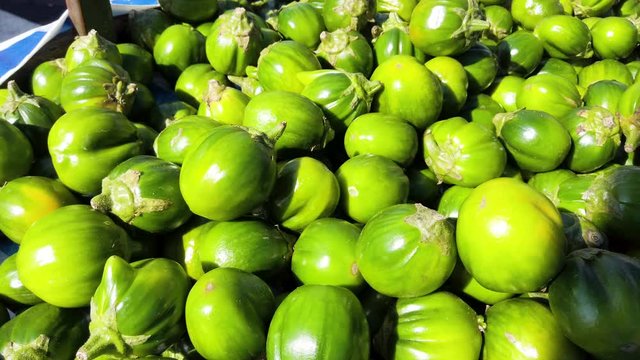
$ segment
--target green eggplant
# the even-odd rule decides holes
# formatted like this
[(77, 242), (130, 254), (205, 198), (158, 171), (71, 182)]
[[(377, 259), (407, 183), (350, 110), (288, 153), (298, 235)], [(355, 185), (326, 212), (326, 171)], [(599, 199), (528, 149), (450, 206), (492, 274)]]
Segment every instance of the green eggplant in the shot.
[(129, 76), (123, 68), (114, 63), (99, 59), (89, 59), (68, 73), (62, 80), (61, 105), (67, 113), (73, 110), (91, 107), (109, 109), (128, 114), (131, 109), (137, 89), (136, 85), (132, 83)]
[(239, 90), (221, 83), (216, 80), (210, 80), (208, 88), (198, 109), (198, 115), (205, 116), (210, 118), (222, 124), (232, 124), (241, 125), (244, 118), (245, 109), (251, 98)]
[(295, 1), (281, 7), (271, 22), (271, 25), (286, 38), (296, 41), (311, 49), (315, 49), (320, 42), (320, 34), (326, 30), (322, 13), (306, 2), (301, 2)]
[(560, 121), (549, 114), (541, 111), (523, 109), (515, 112), (496, 115), (493, 120), (496, 127), (497, 136), (502, 140), (507, 150), (515, 160), (520, 169), (533, 172), (544, 172), (553, 170), (561, 164), (569, 152), (572, 140), (569, 133)]
[(260, 82), (256, 78), (248, 77), (238, 77), (229, 75), (227, 78), (230, 82), (234, 84), (245, 94), (251, 98), (263, 92), (264, 88)]
[(612, 59), (604, 59), (606, 60), (597, 61), (582, 68), (578, 75), (578, 84), (586, 89), (593, 83), (603, 80), (615, 80), (628, 86), (633, 85), (633, 77), (630, 71), (622, 62)]
[(605, 108), (597, 107), (581, 107), (571, 111), (561, 118), (559, 120), (568, 131), (572, 139), (572, 148), (567, 158), (567, 165), (569, 169), (575, 172), (584, 173), (591, 172), (605, 165), (614, 159), (620, 149), (621, 141), (621, 134), (618, 118)]
[(175, 121), (184, 117), (197, 114), (197, 109), (185, 102), (177, 100), (179, 101), (171, 101), (159, 104), (157, 108), (158, 112), (157, 114), (153, 114), (156, 118), (152, 120), (152, 126), (160, 131)]
[(104, 213), (110, 213), (116, 216), (124, 222), (142, 230), (153, 233), (170, 231), (184, 224), (192, 215), (180, 192), (179, 185), (180, 167), (170, 162), (147, 155), (139, 155), (126, 160), (115, 167), (102, 181), (102, 193), (93, 197), (90, 205), (95, 209)]
[(468, 121), (473, 122), (485, 127), (492, 132), (495, 132), (495, 128), (492, 122), (493, 117), (497, 114), (505, 112), (505, 109), (495, 100), (488, 94), (481, 93), (479, 94), (475, 94), (468, 96), (467, 100), (460, 112), (459, 115)]
[(487, 92), (490, 94), (491, 98), (497, 102), (505, 111), (510, 112), (518, 110), (517, 101), (517, 94), (525, 80), (524, 78), (518, 76), (509, 75), (497, 78)]
[(116, 45), (98, 34), (96, 30), (91, 30), (86, 35), (76, 37), (74, 41), (68, 46), (65, 56), (65, 64), (69, 72), (88, 60), (93, 59), (100, 59), (109, 61), (121, 66), (123, 59)]
[(122, 67), (130, 76), (132, 82), (140, 84), (150, 84), (152, 80), (153, 74), (154, 60), (152, 54), (137, 44), (129, 43), (121, 43), (116, 46), (122, 57)]
[(340, 190), (338, 182), (335, 176), (322, 162), (310, 157), (301, 157), (289, 161), (279, 167), (275, 184), (267, 205), (269, 216), (284, 228), (300, 233), (306, 226), (317, 219), (329, 216), (334, 213), (340, 199)]
[(356, 262), (356, 246), (360, 232), (359, 227), (344, 220), (333, 218), (323, 218), (312, 222), (302, 232), (295, 244), (291, 260), (291, 270), (302, 284), (328, 285), (341, 286), (355, 291), (360, 289), (365, 284)]
[(165, 29), (156, 40), (153, 50), (153, 57), (160, 71), (166, 75), (170, 80), (175, 81), (183, 71), (191, 65), (204, 62), (207, 58), (205, 52), (205, 37), (192, 26), (186, 23), (172, 25)]
[(246, 72), (246, 67), (250, 65), (256, 65), (263, 45), (263, 38), (258, 26), (253, 19), (243, 7), (239, 7), (228, 13), (226, 13), (218, 18), (212, 27), (211, 33), (207, 36), (206, 45), (206, 56), (213, 68), (220, 73), (227, 75), (243, 76)]
[(34, 160), (34, 151), (32, 146), (27, 137), (15, 126), (5, 121), (0, 119), (0, 185), (6, 182), (28, 174)]
[(335, 31), (339, 29), (345, 29), (355, 31), (361, 31), (364, 27), (371, 19), (375, 10), (375, 3), (370, 0), (324, 0), (322, 13), (325, 25), (328, 31)]
[(640, 168), (635, 166), (612, 166), (592, 173), (585, 174), (570, 178), (562, 182), (559, 186), (557, 207), (562, 210), (568, 211), (584, 217), (605, 233), (610, 240), (610, 247), (623, 247), (637, 245), (638, 240), (635, 234), (636, 229), (640, 228), (640, 223), (637, 210), (639, 206), (634, 195), (638, 187), (640, 175)]
[(361, 73), (368, 78), (373, 70), (373, 51), (366, 38), (358, 32), (339, 29), (332, 32), (322, 32), (320, 35), (321, 42), (315, 52), (316, 56), (327, 63), (333, 68), (353, 73)]
[(139, 139), (142, 141), (142, 154), (149, 155), (153, 154), (153, 144), (159, 133), (154, 129), (148, 125), (140, 123), (133, 122), (134, 126), (136, 127)]
[(564, 78), (568, 80), (572, 83), (576, 85), (578, 84), (578, 75), (576, 69), (569, 63), (563, 60), (555, 58), (549, 58), (542, 61), (539, 69), (536, 74), (553, 74)]
[(188, 152), (196, 148), (208, 135), (214, 129), (222, 124), (209, 118), (195, 115), (189, 115), (173, 122), (158, 134), (153, 143), (153, 148), (155, 153), (158, 158), (180, 165)]
[(306, 97), (293, 92), (278, 90), (264, 92), (251, 98), (245, 109), (242, 125), (264, 133), (275, 142), (275, 150), (284, 155), (288, 153), (315, 151), (323, 149), (332, 138), (334, 133), (328, 121), (325, 117), (320, 107)]
[(218, 11), (218, 0), (193, 0), (189, 1), (163, 0), (159, 0), (158, 2), (162, 10), (180, 20), (191, 23), (200, 23), (209, 20), (215, 16)]
[(479, 38), (482, 32), (490, 27), (489, 23), (482, 19), (482, 12), (475, 0), (438, 0), (434, 1), (420, 1), (413, 10), (409, 24), (409, 33), (412, 43), (423, 52), (432, 56), (454, 56), (462, 53), (471, 47)]
[(179, 339), (185, 331), (183, 320), (185, 303), (191, 284), (183, 268), (175, 261), (162, 258), (141, 260), (130, 264), (118, 256), (111, 256), (105, 263), (102, 279), (91, 300), (91, 319), (89, 324), (90, 334), (89, 339), (78, 349), (76, 357), (80, 359), (92, 359), (100, 355), (114, 351), (119, 354), (140, 356), (157, 354)]
[(372, 41), (374, 53), (374, 60), (378, 65), (384, 62), (394, 55), (407, 55), (416, 57), (419, 61), (424, 62), (426, 56), (412, 44), (409, 34), (409, 26), (408, 19), (404, 20), (396, 13), (392, 12), (387, 20), (378, 28), (374, 27), (372, 30), (374, 37)]
[(157, 39), (163, 31), (174, 23), (174, 20), (165, 12), (157, 8), (148, 8), (150, 9), (138, 10), (134, 10), (130, 11), (128, 16), (129, 34), (134, 42), (139, 45), (148, 50), (153, 50), (155, 43)]
[(500, 302), (488, 308), (486, 312), (486, 325), (484, 333), (483, 359), (502, 359), (525, 360), (536, 358), (577, 360), (584, 359), (584, 353), (575, 345), (565, 337), (555, 316), (547, 306), (533, 299), (516, 298)]
[(613, 7), (618, 2), (611, 0), (572, 0), (571, 3), (573, 9), (573, 13), (578, 17), (583, 18), (606, 16)]
[(459, 116), (450, 119), (438, 121), (426, 130), (423, 137), (423, 148), (426, 165), (436, 174), (439, 182), (470, 187), (476, 186), (490, 179), (498, 177), (503, 173), (507, 160), (506, 151), (492, 131), (476, 122), (468, 122)]
[[(378, 155), (362, 154), (346, 160), (337, 170), (335, 174), (340, 186), (340, 209), (353, 220), (363, 224), (367, 222), (378, 212), (390, 206), (405, 203), (408, 197), (409, 187), (409, 180), (401, 167), (391, 160)], [(372, 177), (379, 180), (372, 182)]]
[(483, 12), (486, 20), (490, 25), (489, 29), (485, 30), (482, 36), (492, 40), (499, 41), (503, 39), (512, 33), (513, 23), (513, 19), (510, 11), (505, 7), (498, 5), (483, 6)]
[(640, 70), (640, 60), (635, 60), (627, 62), (625, 64), (631, 73), (634, 79), (634, 81), (637, 77), (638, 73)]
[(458, 260), (455, 267), (445, 286), (448, 289), (458, 294), (465, 295), (484, 304), (491, 305), (501, 302), (514, 296), (515, 294), (493, 291), (483, 286), (475, 279), (469, 273), (465, 268), (461, 260)]
[(33, 305), (44, 302), (24, 286), (18, 275), (16, 264), (16, 254), (12, 254), (2, 261), (0, 265), (0, 298), (5, 302), (26, 305)]
[(325, 285), (302, 285), (290, 293), (278, 307), (269, 326), (266, 345), (267, 358), (275, 360), (316, 359), (343, 359), (362, 360), (369, 359), (369, 336), (367, 320), (361, 304), (353, 293), (341, 287)]
[(566, 266), (549, 287), (549, 304), (560, 328), (567, 338), (597, 359), (613, 359), (626, 360), (637, 359), (640, 354), (640, 330), (636, 325), (640, 319), (640, 306), (636, 300), (640, 294), (640, 287), (637, 280), (640, 275), (640, 260), (628, 256), (600, 249), (588, 248), (574, 251), (568, 256)]
[(266, 91), (277, 90), (282, 90), (299, 93), (303, 90), (304, 86), (301, 81), (297, 79), (297, 74), (303, 71), (311, 71), (321, 69), (321, 65), (313, 51), (306, 47), (302, 44), (291, 40), (285, 40), (270, 45), (261, 52), (257, 64), (257, 78)]
[(185, 270), (188, 276), (195, 280), (199, 279), (205, 273), (198, 254), (198, 249), (200, 233), (211, 226), (212, 222), (202, 217), (194, 216), (187, 223), (164, 236), (164, 242), (162, 250), (163, 257), (171, 259), (179, 263)]
[(534, 29), (534, 34), (542, 43), (548, 55), (555, 58), (564, 59), (571, 59), (590, 58), (593, 54), (591, 35), (588, 26), (578, 19), (569, 15), (553, 15), (541, 19)]
[(45, 145), (49, 130), (54, 122), (64, 113), (63, 109), (55, 103), (45, 98), (26, 94), (20, 90), (16, 82), (12, 80), (7, 83), (8, 96), (4, 103), (0, 108), (0, 117), (20, 128), (30, 141), (34, 150), (36, 155), (41, 155), (47, 152)]
[(25, 176), (9, 181), (0, 188), (0, 231), (12, 241), (19, 244), (30, 226), (36, 221), (47, 214), (61, 207), (79, 202), (74, 195), (58, 180), (37, 176)]
[(456, 114), (462, 109), (468, 97), (469, 79), (464, 66), (456, 59), (446, 56), (437, 56), (426, 62), (425, 65), (431, 72), (437, 76), (440, 81), (443, 95), (443, 99), (442, 110), (440, 114), (440, 118), (447, 118)]
[(375, 69), (371, 77), (371, 81), (378, 81), (383, 85), (383, 89), (376, 94), (372, 107), (373, 111), (395, 115), (400, 117), (414, 125), (418, 131), (422, 131), (438, 119), (442, 109), (443, 95), (438, 77), (434, 74), (415, 58), (407, 55), (394, 55)]
[(117, 255), (129, 258), (129, 237), (125, 231), (106, 216), (85, 205), (70, 205), (58, 209), (41, 218), (28, 229), (17, 253), (16, 263), (19, 277), (27, 289), (46, 302), (61, 307), (80, 307), (88, 305), (91, 297), (99, 284), (104, 264), (111, 255)]
[(570, 212), (561, 212), (563, 227), (567, 241), (567, 253), (584, 248), (608, 248), (608, 239), (606, 235), (597, 228), (594, 224), (583, 217)]
[(376, 93), (382, 89), (381, 83), (377, 81), (370, 81), (362, 74), (345, 72), (337, 70), (320, 70), (309, 72), (300, 72), (297, 77), (305, 84), (301, 95), (311, 100), (322, 109), (330, 124), (338, 136), (342, 135), (354, 119), (361, 115), (369, 112)]
[(196, 350), (204, 357), (211, 360), (223, 360), (227, 359), (248, 360), (264, 356), (268, 326), (276, 306), (274, 297), (268, 285), (256, 276), (237, 269), (229, 268), (219, 268), (210, 271), (200, 278), (191, 289), (187, 299), (185, 311), (186, 324), (189, 336)]
[(201, 228), (194, 234), (188, 237), (195, 236), (194, 252), (190, 261), (194, 265), (200, 264), (203, 274), (216, 268), (235, 268), (249, 273), (253, 273), (265, 279), (275, 276), (288, 266), (291, 256), (291, 245), (287, 237), (279, 229), (260, 220), (247, 218), (243, 220), (215, 222), (211, 222)]
[(457, 219), (459, 210), (463, 203), (466, 198), (470, 195), (473, 190), (473, 188), (455, 185), (448, 188), (443, 192), (438, 204), (437, 208), (437, 212), (448, 218)]
[(369, 113), (360, 116), (353, 121), (348, 127), (344, 137), (344, 144), (347, 155), (351, 157), (363, 154), (370, 154), (382, 156), (392, 160), (402, 167), (408, 167), (413, 161), (418, 149), (418, 137), (415, 128), (408, 122), (394, 115), (377, 113)]
[(460, 298), (448, 292), (441, 291), (424, 296), (404, 299), (399, 299), (389, 312), (379, 335), (381, 353), (388, 359), (408, 360), (417, 358), (430, 359), (447, 359), (474, 360), (480, 357), (482, 342), (482, 335), (481, 331), (484, 321), (475, 311)]
[(48, 146), (56, 172), (62, 182), (69, 188), (83, 195), (93, 195), (99, 192), (102, 179), (117, 165), (128, 158), (141, 154), (143, 149), (136, 127), (122, 114), (111, 110), (95, 108), (85, 108), (66, 113), (51, 128), (48, 139)]
[(226, 77), (221, 73), (213, 69), (213, 67), (209, 64), (193, 64), (182, 71), (175, 84), (175, 91), (178, 98), (183, 101), (194, 107), (198, 107), (206, 95), (210, 80), (215, 80), (224, 85), (228, 84)]
[(446, 280), (453, 270), (457, 259), (454, 235), (454, 227), (446, 218), (435, 211), (418, 204), (399, 204), (380, 211), (367, 222), (359, 236), (355, 251), (357, 264), (364, 279), (373, 289), (384, 295), (401, 298), (422, 296), (437, 290)]
[(271, 141), (258, 131), (230, 125), (222, 125), (212, 130), (208, 137), (198, 146), (187, 154), (182, 165), (180, 176), (180, 190), (191, 211), (195, 214), (213, 220), (222, 221), (231, 220), (247, 214), (267, 200), (272, 189), (276, 178), (276, 170), (275, 153)]
[(132, 107), (128, 116), (131, 121), (135, 121), (141, 123), (145, 123), (152, 127), (153, 124), (153, 116), (149, 115), (152, 113), (158, 108), (154, 95), (146, 85), (142, 84), (137, 84), (137, 89)]
[(559, 0), (537, 0), (533, 1), (523, 0), (512, 0), (510, 5), (511, 14), (515, 23), (528, 31), (533, 31), (536, 26), (541, 20), (554, 15), (559, 15), (563, 13), (563, 6)]
[(598, 106), (606, 109), (613, 114), (618, 113), (618, 106), (620, 99), (628, 86), (615, 80), (601, 80), (589, 85), (583, 97), (584, 105), (590, 107)]
[(468, 93), (480, 93), (489, 87), (493, 82), (498, 72), (498, 61), (495, 54), (487, 46), (480, 43), (476, 43), (460, 54), (455, 57), (463, 66), (467, 74), (468, 84)]
[(548, 172), (535, 174), (528, 180), (528, 185), (532, 187), (544, 195), (556, 205), (558, 202), (558, 193), (561, 183), (568, 179), (575, 177), (577, 175), (570, 170), (561, 168)]
[(358, 296), (366, 316), (369, 327), (369, 334), (373, 335), (378, 333), (390, 308), (395, 304), (395, 299), (381, 294), (377, 292), (369, 287), (366, 287)]
[(580, 94), (575, 84), (564, 78), (553, 74), (540, 74), (529, 77), (525, 80), (522, 85), (516, 96), (516, 103), (518, 108), (525, 108), (529, 110), (534, 110), (543, 111), (559, 119), (572, 110), (580, 106), (582, 101)]
[(434, 208), (440, 198), (442, 190), (439, 184), (436, 176), (433, 171), (423, 165), (411, 167), (407, 171), (407, 175), (409, 179), (410, 185), (408, 200), (412, 202), (420, 203), (430, 208)]
[[(591, 30), (594, 51), (597, 56), (602, 59), (623, 59), (628, 57), (633, 52), (637, 45), (638, 39), (638, 31), (633, 21), (628, 18), (622, 17), (608, 16), (597, 22)], [(601, 0), (599, 1), (613, 5), (616, 1), (608, 0)]]
[(0, 353), (4, 359), (70, 360), (74, 358), (75, 351), (88, 338), (88, 322), (83, 311), (79, 309), (62, 309), (46, 303), (34, 305), (0, 327)]
[(60, 104), (60, 97), (62, 82), (63, 78), (68, 72), (64, 58), (59, 58), (43, 62), (34, 69), (31, 79), (31, 88), (33, 95), (43, 97), (57, 104)]
[(503, 73), (511, 75), (517, 75), (525, 77), (529, 76), (538, 66), (542, 60), (544, 53), (544, 49), (541, 41), (531, 32), (524, 30), (519, 30), (503, 38), (499, 43), (497, 49), (497, 54), (498, 62)]

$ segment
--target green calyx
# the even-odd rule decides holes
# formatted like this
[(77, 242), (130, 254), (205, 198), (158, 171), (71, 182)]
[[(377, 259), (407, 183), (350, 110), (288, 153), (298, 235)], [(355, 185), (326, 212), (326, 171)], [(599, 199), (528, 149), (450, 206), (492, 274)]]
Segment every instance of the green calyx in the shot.
[(111, 306), (104, 314), (98, 314), (96, 305), (92, 300), (91, 305), (91, 310), (90, 337), (76, 353), (76, 360), (90, 360), (102, 355), (115, 353), (128, 356), (131, 355), (132, 348), (138, 345), (144, 344), (151, 336), (150, 335), (128, 336), (122, 334), (118, 331), (115, 305)]
[(357, 107), (358, 104), (362, 101), (366, 102), (367, 109), (370, 109), (376, 93), (378, 93), (382, 88), (382, 83), (376, 80), (372, 81), (368, 80), (362, 73), (345, 73), (351, 81), (352, 85), (347, 90), (345, 96), (349, 96), (353, 93), (356, 93), (353, 97), (350, 105), (352, 109)]
[(625, 137), (624, 149), (626, 153), (630, 155), (634, 153), (638, 146), (640, 141), (640, 111), (636, 111), (635, 113), (630, 116), (621, 116), (619, 120), (620, 122), (620, 128)]
[(394, 12), (390, 12), (388, 18), (382, 25), (382, 31), (384, 32), (389, 31), (393, 29), (399, 29), (409, 34), (409, 23), (401, 19), (399, 15)]
[(15, 114), (20, 106), (24, 104), (28, 104), (40, 108), (41, 104), (38, 97), (24, 93), (19, 87), (15, 81), (12, 80), (7, 83), (8, 96), (5, 102), (0, 109), (0, 113), (5, 119), (11, 123), (13, 123), (18, 120)]
[(369, 0), (345, 0), (340, 2), (337, 6), (332, 9), (336, 13), (341, 15), (346, 14), (351, 16), (350, 24), (344, 29), (356, 31), (362, 27), (369, 19), (369, 15), (372, 7)]
[(216, 80), (210, 80), (208, 84), (208, 89), (206, 95), (205, 93), (204, 102), (208, 105), (211, 103), (219, 102), (222, 98), (224, 92), (227, 87)]
[(483, 15), (476, 0), (468, 0), (468, 9), (458, 8), (454, 9), (462, 19), (462, 26), (452, 34), (452, 38), (456, 38), (465, 39), (465, 43), (466, 47), (471, 46), (483, 31), (490, 29), (490, 23), (482, 19)]
[(448, 256), (455, 250), (452, 247), (454, 232), (453, 226), (448, 222), (447, 218), (439, 213), (420, 204), (415, 204), (416, 209), (415, 213), (405, 218), (404, 222), (414, 227), (420, 231), (421, 237), (420, 242), (425, 244), (434, 243), (439, 247), (443, 256)]
[(48, 350), (49, 344), (49, 338), (46, 336), (41, 334), (33, 341), (27, 344), (20, 344), (13, 342), (9, 343), (8, 347), (5, 348), (1, 355), (5, 359), (35, 360), (44, 360), (53, 359), (50, 355)]
[(134, 83), (129, 83), (118, 76), (114, 76), (111, 83), (105, 83), (103, 86), (107, 94), (107, 102), (115, 105), (116, 111), (124, 113), (130, 108), (133, 103), (134, 96), (137, 91), (137, 85)]
[(453, 139), (453, 137), (447, 137), (444, 143), (440, 144), (436, 141), (430, 129), (427, 129), (424, 138), (424, 146), (425, 154), (429, 155), (424, 157), (427, 165), (434, 173), (439, 184), (443, 183), (445, 176), (459, 181), (463, 179), (460, 169), (457, 164), (457, 159), (459, 159), (462, 152), (462, 146)]
[(352, 42), (359, 39), (358, 34), (344, 29), (339, 29), (333, 32), (329, 32), (323, 31), (320, 35), (321, 41), (316, 51), (316, 55), (321, 58), (323, 58), (333, 66), (337, 63), (339, 57), (345, 52), (354, 52), (350, 48), (351, 41)]
[(577, 134), (580, 136), (587, 133), (591, 133), (595, 135), (594, 137), (598, 146), (603, 146), (609, 139), (613, 140), (616, 145), (620, 145), (621, 141), (620, 134), (620, 127), (616, 118), (607, 110), (603, 108), (591, 108), (587, 109), (582, 109), (577, 112), (577, 115), (583, 119), (576, 129)]
[(91, 199), (91, 206), (95, 209), (104, 213), (111, 212), (127, 223), (132, 223), (136, 218), (148, 213), (164, 211), (172, 205), (169, 200), (145, 198), (141, 196), (139, 185), (141, 172), (133, 170), (129, 170), (115, 179), (105, 178), (102, 182), (102, 193), (96, 196)]
[(495, 127), (496, 136), (501, 137), (502, 128), (503, 128), (506, 123), (512, 120), (517, 116), (517, 112), (510, 112), (506, 113), (499, 113), (494, 116), (492, 120), (493, 123)]
[(238, 7), (233, 10), (231, 15), (226, 22), (220, 25), (220, 35), (228, 35), (234, 38), (239, 47), (243, 50), (248, 49), (252, 39), (260, 35), (258, 29), (254, 23), (247, 15), (246, 9), (242, 7)]
[(99, 36), (99, 35), (95, 29), (91, 29), (87, 35), (77, 37), (71, 45), (71, 49), (75, 51), (86, 51), (90, 56), (90, 58), (95, 58), (99, 54), (105, 52), (106, 42), (111, 43)]

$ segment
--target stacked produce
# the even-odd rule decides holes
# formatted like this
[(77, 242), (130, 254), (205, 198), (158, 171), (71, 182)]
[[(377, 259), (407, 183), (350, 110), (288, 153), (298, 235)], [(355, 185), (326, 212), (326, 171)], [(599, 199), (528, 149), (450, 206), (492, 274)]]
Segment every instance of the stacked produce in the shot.
[(127, 30), (115, 44), (93, 31), (70, 44), (65, 57), (39, 64), (29, 85), (10, 81), (0, 94), (0, 232), (19, 249), (0, 264), (0, 354), (7, 359), (475, 359), (639, 359), (640, 350), (640, 167), (635, 156), (640, 140), (640, 61), (636, 50), (640, 29), (640, 6), (637, 0), (616, 1), (500, 0), (320, 0), (293, 2), (260, 2), (160, 0), (161, 8), (129, 13)]

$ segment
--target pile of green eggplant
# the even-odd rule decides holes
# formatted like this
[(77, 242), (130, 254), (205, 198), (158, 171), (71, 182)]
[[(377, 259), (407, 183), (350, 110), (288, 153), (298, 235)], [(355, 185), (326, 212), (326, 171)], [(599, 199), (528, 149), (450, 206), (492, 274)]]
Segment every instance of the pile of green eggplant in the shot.
[(395, 359), (496, 360), (640, 360), (640, 155), (640, 0), (257, 0), (159, 0), (160, 7), (129, 13), (126, 30), (110, 41), (94, 31), (74, 39), (63, 57), (40, 63), (25, 84), (10, 80), (0, 91), (0, 245), (6, 256), (0, 264), (0, 358), (22, 360), (206, 359), (211, 360)]

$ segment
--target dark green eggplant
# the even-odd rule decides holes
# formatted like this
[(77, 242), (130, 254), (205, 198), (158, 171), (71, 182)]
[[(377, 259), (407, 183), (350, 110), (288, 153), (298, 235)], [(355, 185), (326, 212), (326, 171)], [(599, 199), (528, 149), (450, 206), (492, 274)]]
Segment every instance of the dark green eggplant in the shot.
[(100, 191), (101, 181), (116, 165), (129, 158), (142, 153), (142, 142), (138, 136), (137, 128), (121, 113), (110, 110), (95, 108), (85, 108), (66, 113), (52, 126), (48, 139), (48, 147), (54, 163), (55, 170), (63, 184), (69, 188), (83, 195), (95, 195)]
[(0, 185), (13, 179), (26, 175), (31, 167), (34, 160), (34, 151), (32, 146), (27, 137), (15, 126), (3, 120), (0, 120)]
[(115, 44), (98, 34), (97, 31), (92, 29), (85, 35), (76, 37), (74, 41), (68, 46), (65, 56), (65, 61), (68, 72), (79, 66), (86, 61), (92, 59), (101, 59), (118, 65), (122, 65), (122, 57)]
[(567, 338), (598, 359), (609, 359), (626, 360), (637, 359), (640, 354), (640, 329), (637, 325), (640, 320), (640, 304), (636, 300), (640, 295), (640, 287), (637, 280), (640, 275), (640, 261), (625, 255), (594, 248), (576, 250), (568, 256), (565, 267), (549, 287), (549, 303), (561, 329)]
[(496, 56), (487, 46), (477, 42), (464, 52), (455, 57), (463, 66), (467, 74), (468, 84), (468, 93), (480, 93), (489, 87), (493, 82), (498, 72), (499, 67)]
[(553, 170), (561, 164), (569, 152), (571, 145), (571, 138), (569, 133), (558, 120), (546, 112), (523, 109), (515, 112), (496, 115), (493, 121), (496, 127), (496, 133), (503, 142), (507, 150), (514, 159), (520, 169), (533, 172), (544, 172)]
[(116, 46), (122, 57), (122, 66), (127, 72), (134, 83), (150, 84), (153, 76), (154, 61), (153, 56), (151, 53), (140, 46), (132, 43), (121, 43)]
[(519, 30), (503, 38), (498, 45), (497, 50), (497, 57), (502, 72), (511, 75), (519, 75), (525, 77), (532, 73), (538, 66), (543, 58), (544, 50), (543, 46), (539, 39), (530, 32), (525, 30)]
[(369, 112), (374, 96), (383, 87), (379, 81), (370, 81), (362, 74), (344, 72), (337, 70), (320, 70), (309, 72), (300, 72), (297, 77), (303, 82), (304, 86), (301, 95), (316, 103), (323, 111), (337, 135), (343, 134), (354, 119), (363, 114)]
[(134, 10), (130, 11), (128, 17), (129, 33), (133, 41), (137, 44), (149, 50), (153, 50), (156, 40), (164, 30), (173, 24), (174, 20), (165, 12), (157, 8), (149, 8), (151, 9), (139, 10)]
[(341, 29), (331, 32), (321, 32), (320, 37), (321, 42), (315, 52), (318, 58), (330, 64), (333, 68), (353, 73), (361, 73), (368, 78), (373, 70), (373, 51), (366, 38), (358, 32)]
[(217, 71), (226, 75), (244, 76), (246, 72), (246, 67), (250, 65), (256, 65), (263, 45), (263, 38), (258, 26), (253, 19), (243, 7), (238, 7), (229, 13), (225, 13), (216, 20), (206, 41), (206, 55), (212, 67)]
[(420, 203), (431, 208), (435, 208), (437, 202), (441, 195), (442, 191), (441, 187), (438, 183), (437, 178), (433, 171), (427, 168), (424, 165), (411, 167), (406, 171), (410, 182), (409, 201)]
[(88, 337), (88, 322), (83, 310), (77, 309), (64, 309), (45, 303), (35, 305), (21, 313), (0, 328), (0, 353), (4, 359), (72, 360), (77, 349)]
[(391, 12), (387, 20), (383, 23), (381, 27), (375, 27), (371, 30), (375, 37), (372, 40), (374, 55), (375, 64), (380, 64), (395, 55), (407, 55), (416, 57), (419, 61), (424, 62), (426, 55), (415, 47), (411, 42), (409, 34), (409, 23), (401, 19), (398, 14)]
[(91, 207), (104, 213), (110, 213), (116, 216), (124, 222), (142, 230), (153, 233), (170, 231), (184, 224), (192, 215), (179, 190), (180, 167), (170, 162), (147, 155), (139, 155), (126, 160), (114, 168), (102, 181), (102, 193), (91, 198)]
[(96, 211), (85, 205), (70, 205), (58, 209), (41, 218), (28, 229), (17, 253), (16, 263), (19, 276), (25, 287), (46, 302), (61, 307), (81, 307), (89, 305), (90, 299), (99, 284), (105, 262), (112, 254), (128, 258), (130, 252), (128, 234), (107, 216)]
[(148, 125), (140, 123), (134, 123), (133, 123), (137, 130), (138, 136), (142, 143), (142, 154), (149, 155), (153, 154), (153, 144), (159, 133), (154, 129)]
[(597, 107), (581, 107), (569, 112), (559, 119), (563, 126), (569, 131), (573, 144), (570, 152), (567, 158), (567, 165), (569, 169), (575, 172), (584, 173), (593, 171), (603, 166), (612, 161), (620, 149), (621, 141), (621, 133), (618, 118), (605, 108)]
[(567, 212), (561, 212), (563, 227), (567, 241), (567, 253), (584, 248), (608, 248), (608, 237), (602, 232), (592, 223), (581, 216)]
[(16, 82), (12, 80), (7, 83), (8, 95), (7, 99), (0, 108), (0, 117), (17, 126), (27, 137), (31, 143), (36, 155), (41, 155), (47, 153), (46, 142), (49, 130), (53, 124), (59, 117), (63, 115), (64, 111), (59, 105), (45, 98), (26, 94), (20, 90)]
[(144, 123), (150, 126), (156, 125), (153, 122), (154, 116), (151, 114), (158, 109), (154, 95), (146, 85), (142, 84), (137, 84), (137, 89), (132, 107), (128, 116), (128, 118), (139, 123)]
[(141, 356), (157, 354), (179, 339), (185, 331), (183, 320), (186, 299), (191, 284), (183, 268), (174, 261), (162, 258), (141, 260), (130, 264), (118, 256), (112, 256), (105, 263), (102, 279), (91, 300), (90, 338), (78, 349), (76, 356), (79, 359), (92, 359), (99, 355), (115, 351), (120, 354)]
[(576, 18), (569, 15), (553, 15), (541, 19), (534, 29), (534, 35), (540, 39), (546, 51), (549, 56), (561, 59), (587, 59), (593, 56), (593, 52), (590, 31), (586, 24)]
[(191, 23), (200, 23), (211, 19), (218, 13), (218, 0), (193, 0), (189, 1), (163, 0), (159, 0), (158, 2), (163, 11), (180, 20)]
[(5, 302), (26, 305), (33, 305), (44, 302), (24, 286), (18, 276), (16, 264), (16, 254), (12, 254), (3, 261), (0, 265), (0, 296)]

